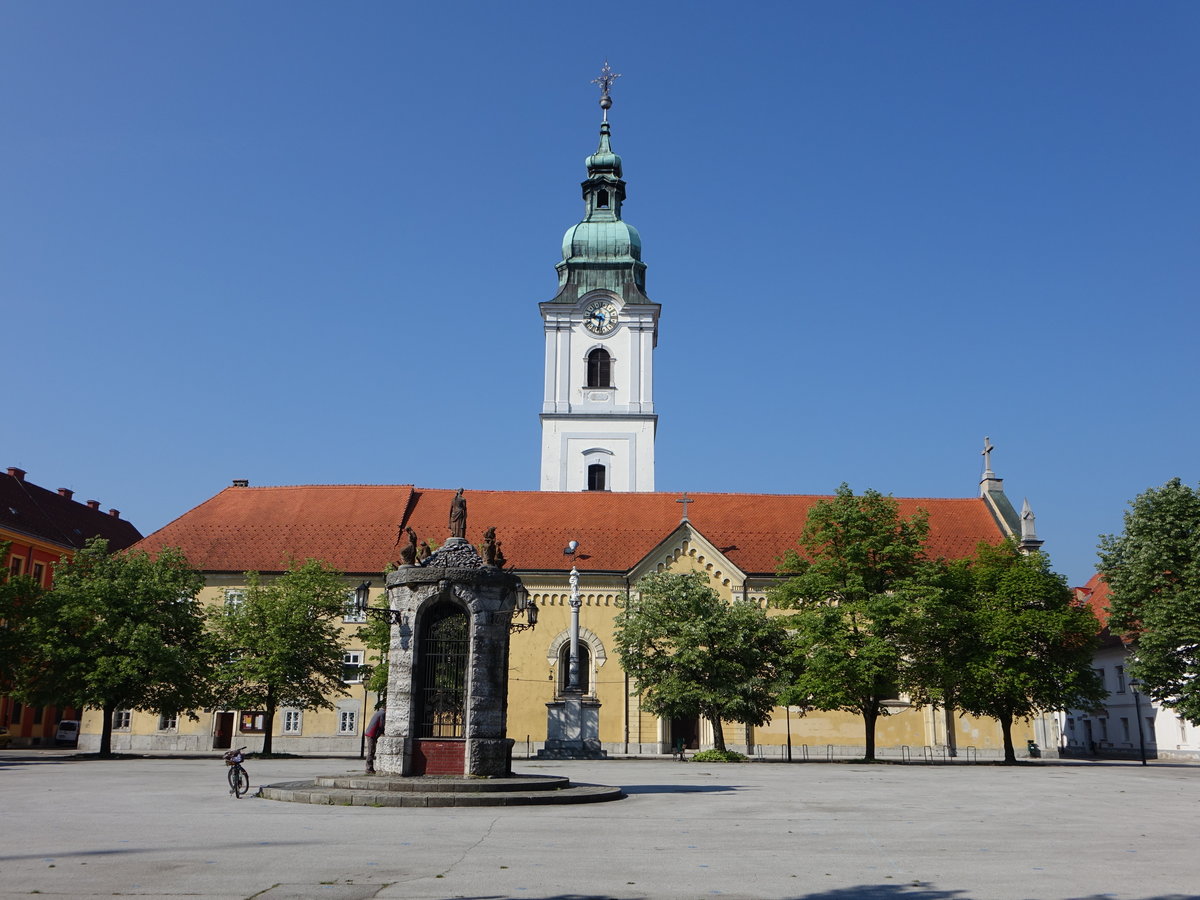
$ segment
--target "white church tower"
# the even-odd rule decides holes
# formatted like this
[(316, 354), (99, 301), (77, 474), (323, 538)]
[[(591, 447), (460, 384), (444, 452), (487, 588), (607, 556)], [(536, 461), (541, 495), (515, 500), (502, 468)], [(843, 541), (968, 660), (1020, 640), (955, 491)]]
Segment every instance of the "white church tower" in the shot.
[(599, 79), (603, 117), (598, 150), (586, 159), (587, 179), (581, 184), (585, 209), (584, 220), (568, 229), (563, 239), (562, 260), (557, 266), (560, 290), (552, 300), (539, 304), (545, 330), (545, 384), (542, 410), (541, 491), (652, 491), (654, 487), (654, 445), (657, 421), (653, 400), (653, 352), (656, 347), (660, 307), (645, 296), (645, 265), (641, 260), (641, 239), (636, 229), (620, 219), (625, 195), (621, 158), (610, 149), (609, 90), (616, 77), (606, 62)]

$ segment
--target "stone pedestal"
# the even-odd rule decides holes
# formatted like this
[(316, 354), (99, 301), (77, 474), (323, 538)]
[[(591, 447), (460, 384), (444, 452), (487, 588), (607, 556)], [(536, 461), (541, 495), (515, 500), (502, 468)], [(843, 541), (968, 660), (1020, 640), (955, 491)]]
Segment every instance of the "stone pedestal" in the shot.
[(548, 712), (548, 734), (545, 748), (538, 751), (538, 759), (601, 759), (608, 755), (601, 748), (599, 738), (599, 716), (600, 702), (577, 691), (568, 691), (560, 694), (556, 700), (546, 704)]
[[(474, 547), (462, 538), (452, 537), (422, 564), (401, 566), (387, 576), (389, 607), (401, 617), (392, 627), (389, 655), (389, 679), (385, 734), (378, 741), (375, 766), (378, 772), (397, 775), (444, 774), (502, 777), (510, 775), (512, 740), (506, 737), (506, 718), (509, 628), (519, 580), (512, 574), (484, 564)], [(442, 603), (450, 603), (466, 614), (469, 651), (461, 734), (421, 736), (419, 716), (423, 673), (422, 642), (428, 615)]]

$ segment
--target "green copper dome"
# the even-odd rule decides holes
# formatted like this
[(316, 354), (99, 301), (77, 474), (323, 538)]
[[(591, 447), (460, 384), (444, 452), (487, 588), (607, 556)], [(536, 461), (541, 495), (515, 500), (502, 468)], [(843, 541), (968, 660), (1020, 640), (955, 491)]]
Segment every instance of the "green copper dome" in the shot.
[(586, 214), (581, 221), (567, 229), (562, 242), (562, 261), (556, 265), (559, 275), (559, 292), (552, 302), (573, 303), (590, 291), (602, 289), (612, 292), (628, 303), (650, 303), (644, 293), (645, 264), (641, 261), (642, 245), (638, 230), (621, 219), (621, 208), (626, 196), (621, 157), (611, 149), (609, 124), (606, 120), (601, 126), (599, 146), (586, 160), (587, 178), (581, 185)]

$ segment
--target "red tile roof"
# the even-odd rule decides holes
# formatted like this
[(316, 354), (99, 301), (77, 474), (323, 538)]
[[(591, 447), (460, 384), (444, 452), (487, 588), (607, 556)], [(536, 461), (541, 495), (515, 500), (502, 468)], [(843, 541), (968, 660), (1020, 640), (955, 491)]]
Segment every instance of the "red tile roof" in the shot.
[(137, 542), (143, 536), (132, 524), (116, 515), (77, 501), (64, 494), (41, 487), (26, 480), (23, 470), (13, 468), (0, 473), (0, 530), (44, 540), (70, 550), (79, 549), (92, 537), (102, 537), (108, 540), (110, 550), (121, 550)]
[[(416, 488), (408, 485), (323, 485), (315, 486), (228, 488), (142, 541), (141, 547), (152, 550), (165, 546), (179, 546), (194, 565), (208, 572), (279, 571), (290, 559), (321, 558), (345, 573), (376, 573), (400, 555), (397, 541), (401, 527), (411, 526), (419, 537), (439, 544), (448, 536), (448, 519), (453, 490)], [(495, 526), (509, 564), (520, 570), (568, 570), (573, 563), (592, 571), (628, 572), (678, 527), (684, 507), (673, 493), (546, 492), (536, 491), (468, 491), (468, 539), (478, 545), (487, 526)], [(698, 493), (687, 507), (691, 523), (745, 573), (774, 574), (777, 557), (795, 544), (809, 510), (820, 496)], [(982, 499), (897, 499), (904, 516), (924, 507), (930, 514), (930, 552), (952, 558), (969, 555), (979, 541), (999, 542), (1003, 535)], [(570, 539), (580, 542), (574, 559), (562, 553)]]

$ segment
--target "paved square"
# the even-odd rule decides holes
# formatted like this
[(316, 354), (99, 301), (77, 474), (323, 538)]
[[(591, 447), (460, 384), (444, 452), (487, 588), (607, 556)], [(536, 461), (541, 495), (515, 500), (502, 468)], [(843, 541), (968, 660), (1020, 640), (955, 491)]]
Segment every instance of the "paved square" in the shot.
[[(622, 785), (629, 797), (615, 802), (567, 807), (408, 809), (326, 807), (230, 797), (219, 757), (94, 761), (10, 751), (0, 755), (0, 896), (283, 898), (649, 898), (704, 897), (937, 900), (944, 898), (1200, 898), (1200, 853), (1197, 849), (1199, 766), (1057, 762), (1017, 767), (759, 763), (718, 765), (649, 760), (516, 762), (517, 772), (563, 774), (576, 781)], [(354, 760), (333, 759), (248, 760), (253, 790), (264, 783), (358, 770)]]

